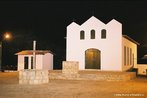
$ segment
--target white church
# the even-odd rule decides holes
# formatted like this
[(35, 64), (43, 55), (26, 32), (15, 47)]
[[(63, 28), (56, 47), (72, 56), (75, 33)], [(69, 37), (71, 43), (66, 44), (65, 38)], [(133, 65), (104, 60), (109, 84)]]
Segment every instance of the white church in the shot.
[(87, 20), (87, 21), (80, 25), (74, 22), (67, 26), (66, 45), (66, 61), (78, 61), (79, 63), (79, 69), (81, 70), (90, 69), (94, 69), (110, 71), (126, 71), (133, 67), (136, 68), (137, 64), (137, 45), (139, 45), (140, 44), (126, 35), (122, 35), (122, 24), (114, 19), (113, 19), (109, 22), (106, 24), (102, 22), (98, 19), (96, 17), (92, 16), (92, 17)]

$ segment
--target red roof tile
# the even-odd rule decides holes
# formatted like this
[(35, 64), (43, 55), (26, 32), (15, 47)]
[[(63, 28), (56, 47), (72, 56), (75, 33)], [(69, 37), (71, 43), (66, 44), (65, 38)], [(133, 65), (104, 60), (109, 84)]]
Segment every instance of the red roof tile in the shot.
[[(33, 50), (26, 50), (19, 52), (14, 55), (33, 55)], [(43, 55), (47, 53), (49, 53), (53, 54), (51, 51), (47, 50), (37, 50), (35, 51), (36, 55)]]

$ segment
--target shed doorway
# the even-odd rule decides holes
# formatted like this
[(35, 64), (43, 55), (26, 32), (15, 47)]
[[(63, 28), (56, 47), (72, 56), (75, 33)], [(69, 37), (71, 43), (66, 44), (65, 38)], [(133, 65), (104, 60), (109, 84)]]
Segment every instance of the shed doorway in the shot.
[(101, 64), (100, 60), (101, 62), (101, 54), (100, 50), (92, 48), (88, 49), (85, 51), (85, 69), (99, 69), (101, 68), (100, 64)]
[(28, 69), (28, 63), (29, 65), (28, 61), (29, 63), (29, 58), (27, 57), (25, 57), (24, 60), (24, 69)]

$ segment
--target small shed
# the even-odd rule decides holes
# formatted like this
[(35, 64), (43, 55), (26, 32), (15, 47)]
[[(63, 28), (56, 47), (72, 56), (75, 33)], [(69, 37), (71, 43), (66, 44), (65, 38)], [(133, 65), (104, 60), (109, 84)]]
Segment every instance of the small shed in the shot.
[[(44, 69), (53, 70), (53, 53), (51, 51), (47, 50), (37, 50), (35, 51), (36, 57), (36, 69)], [(14, 55), (18, 55), (17, 68), (18, 71), (24, 69), (33, 69), (33, 50), (24, 50), (22, 51), (17, 53)]]

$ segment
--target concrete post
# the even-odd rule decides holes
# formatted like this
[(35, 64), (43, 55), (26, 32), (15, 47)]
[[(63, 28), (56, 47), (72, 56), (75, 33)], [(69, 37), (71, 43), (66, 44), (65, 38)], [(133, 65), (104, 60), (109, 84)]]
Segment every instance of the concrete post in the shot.
[(36, 41), (33, 41), (33, 69), (36, 69)]

